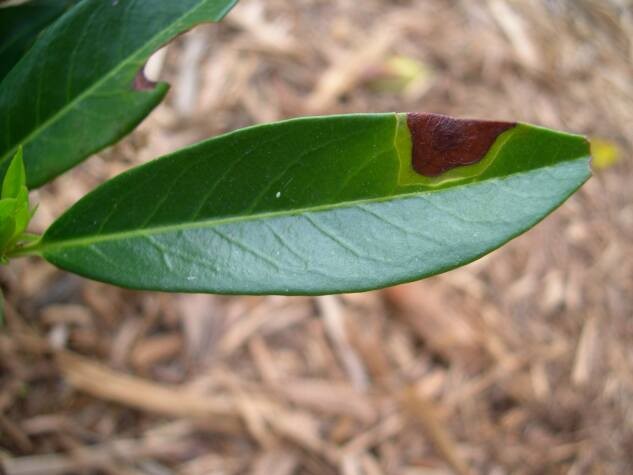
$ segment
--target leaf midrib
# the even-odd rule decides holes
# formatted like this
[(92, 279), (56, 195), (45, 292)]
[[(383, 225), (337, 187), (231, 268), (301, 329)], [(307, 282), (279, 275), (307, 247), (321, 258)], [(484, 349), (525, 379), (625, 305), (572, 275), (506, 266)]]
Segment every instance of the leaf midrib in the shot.
[(0, 159), (0, 168), (8, 158), (12, 156), (19, 145), (25, 145), (49, 127), (49, 125), (55, 122), (69, 111), (73, 109), (76, 104), (80, 102), (88, 95), (98, 88), (117, 74), (125, 67), (145, 48), (147, 44), (155, 41), (175, 24), (181, 21), (196, 11), (205, 0), (199, 0), (198, 4), (185, 12), (184, 14), (175, 19), (166, 27), (153, 36), (142, 46), (129, 55), (114, 68), (109, 72), (83, 91), (64, 106), (61, 110), (57, 112), (40, 124), (24, 138), (20, 140), (4, 155)]
[(185, 231), (249, 221), (256, 221), (262, 219), (300, 215), (307, 213), (333, 210), (353, 207), (366, 204), (400, 200), (448, 191), (465, 186), (473, 186), (483, 184), (490, 184), (505, 180), (510, 177), (554, 168), (562, 163), (586, 159), (584, 155), (551, 165), (514, 173), (481, 181), (458, 184), (436, 190), (427, 190), (369, 199), (346, 201), (342, 203), (334, 203), (323, 205), (278, 211), (258, 213), (244, 216), (237, 216), (186, 223), (143, 228), (137, 230), (123, 231), (94, 236), (90, 236), (48, 243), (45, 242), (46, 233), (40, 243), (29, 249), (29, 253), (39, 254), (71, 247), (87, 246), (108, 241), (116, 241), (152, 235), (181, 231)]

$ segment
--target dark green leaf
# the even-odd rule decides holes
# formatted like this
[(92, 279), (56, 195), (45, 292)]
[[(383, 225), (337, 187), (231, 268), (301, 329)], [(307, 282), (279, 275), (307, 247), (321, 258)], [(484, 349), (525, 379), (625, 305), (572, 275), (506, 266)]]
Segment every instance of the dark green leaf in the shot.
[(173, 1), (151, 0), (84, 0), (44, 31), (25, 56), (0, 83), (0, 175), (5, 170), (18, 145), (24, 145), (28, 187), (39, 186), (102, 148), (115, 142), (130, 131), (162, 100), (168, 89), (166, 84), (151, 85), (139, 72), (151, 53), (175, 36), (199, 23), (220, 20), (238, 0), (183, 0)]
[[(444, 125), (425, 130), (432, 138), (425, 142), (423, 130), (404, 114), (377, 114), (299, 119), (240, 130), (193, 146), (122, 174), (89, 194), (53, 224), (34, 251), (58, 266), (89, 277), (132, 288), (196, 292), (310, 294), (359, 291), (417, 279), (454, 268), (482, 256), (536, 224), (558, 206), (590, 176), (588, 142), (583, 138), (523, 124), (455, 122), (443, 117)], [(472, 154), (486, 140), (490, 141), (475, 164), (454, 167), (450, 160), (474, 162)], [(445, 162), (433, 165), (453, 169), (436, 174), (426, 160), (437, 159), (439, 149)], [(422, 161), (431, 176), (424, 176), (413, 169), (412, 154)]]
[(6, 8), (0, 8), (0, 81), (6, 75), (25, 53), (33, 43), (40, 32), (59, 17), (66, 9), (75, 4), (77, 0), (33, 0), (27, 3)]

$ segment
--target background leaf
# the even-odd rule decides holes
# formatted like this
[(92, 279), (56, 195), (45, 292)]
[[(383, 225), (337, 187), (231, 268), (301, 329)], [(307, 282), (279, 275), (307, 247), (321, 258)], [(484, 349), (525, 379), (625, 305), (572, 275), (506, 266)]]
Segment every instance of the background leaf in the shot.
[(0, 9), (0, 79), (1, 81), (31, 46), (40, 32), (59, 17), (66, 10), (77, 2), (73, 0), (34, 0), (24, 4)]
[[(132, 170), (104, 184), (75, 205), (46, 232), (37, 251), (57, 266), (93, 278), (133, 288), (199, 292), (313, 294), (364, 290), (417, 279), (470, 262), (531, 227), (561, 203), (589, 177), (588, 144), (584, 138), (519, 124), (500, 135), (480, 163), (457, 168), (438, 177), (425, 177), (413, 172), (411, 134), (404, 114), (376, 114), (299, 119), (245, 129), (204, 142)], [(472, 137), (461, 145), (467, 151)]]
[(177, 35), (201, 22), (220, 20), (238, 0), (180, 0), (176, 3), (153, 0), (118, 1), (84, 0), (44, 32), (25, 56), (0, 83), (0, 172), (5, 170), (19, 143), (24, 146), (28, 184), (30, 188), (41, 185), (102, 148), (115, 142), (134, 128), (162, 99), (167, 91), (167, 84), (152, 85), (137, 74), (152, 52)]

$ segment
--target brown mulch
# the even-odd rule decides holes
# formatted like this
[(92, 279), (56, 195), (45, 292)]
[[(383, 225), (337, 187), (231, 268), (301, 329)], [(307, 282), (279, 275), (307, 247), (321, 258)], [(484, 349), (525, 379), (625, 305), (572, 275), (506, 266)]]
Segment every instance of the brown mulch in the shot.
[(38, 232), (93, 186), (129, 167), (201, 139), (250, 124), (301, 115), (369, 111), (428, 111), (483, 118), (522, 120), (590, 135), (620, 153), (616, 163), (596, 168), (594, 178), (560, 209), (525, 235), (487, 257), (464, 268), (417, 283), (370, 293), (312, 298), (236, 297), (131, 292), (75, 277), (38, 260), (18, 260), (0, 270), (0, 281), (6, 297), (6, 321), (0, 331), (0, 471), (8, 475), (75, 474), (429, 475), (434, 474), (633, 474), (633, 167), (633, 5), (627, 0), (448, 1), (444, 0), (244, 0), (221, 25), (205, 25), (179, 38), (151, 63), (149, 71), (172, 83), (170, 96), (131, 136), (31, 196), (40, 206), (33, 228)]

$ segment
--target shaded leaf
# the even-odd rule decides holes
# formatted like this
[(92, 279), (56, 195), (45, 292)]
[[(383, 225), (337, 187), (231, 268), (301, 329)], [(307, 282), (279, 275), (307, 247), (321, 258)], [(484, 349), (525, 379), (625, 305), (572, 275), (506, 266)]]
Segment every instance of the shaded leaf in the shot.
[(42, 30), (54, 21), (71, 6), (75, 4), (77, 0), (33, 0), (27, 3), (6, 8), (0, 8), (0, 81), (5, 76), (28, 50)]
[[(558, 206), (590, 176), (588, 142), (583, 138), (524, 124), (459, 121), (432, 115), (378, 114), (298, 119), (244, 129), (201, 143), (126, 172), (88, 194), (51, 226), (35, 250), (55, 265), (92, 278), (132, 288), (198, 292), (308, 294), (359, 291), (417, 279), (463, 265), (487, 253), (536, 224)], [(436, 172), (438, 155), (446, 161), (439, 176), (424, 176), (415, 168)], [(472, 155), (487, 141), (491, 144), (477, 157)], [(456, 162), (473, 163), (461, 167)]]
[(139, 71), (151, 53), (175, 36), (202, 22), (220, 20), (238, 0), (182, 0), (170, 2), (155, 0), (130, 0), (122, 1), (84, 0), (44, 31), (21, 61), (13, 68), (0, 84), (0, 173), (5, 170), (18, 145), (23, 143), (26, 159), (27, 183), (30, 188), (41, 185), (102, 148), (113, 143), (129, 132), (162, 100), (169, 87), (163, 83), (155, 85), (145, 80)]

